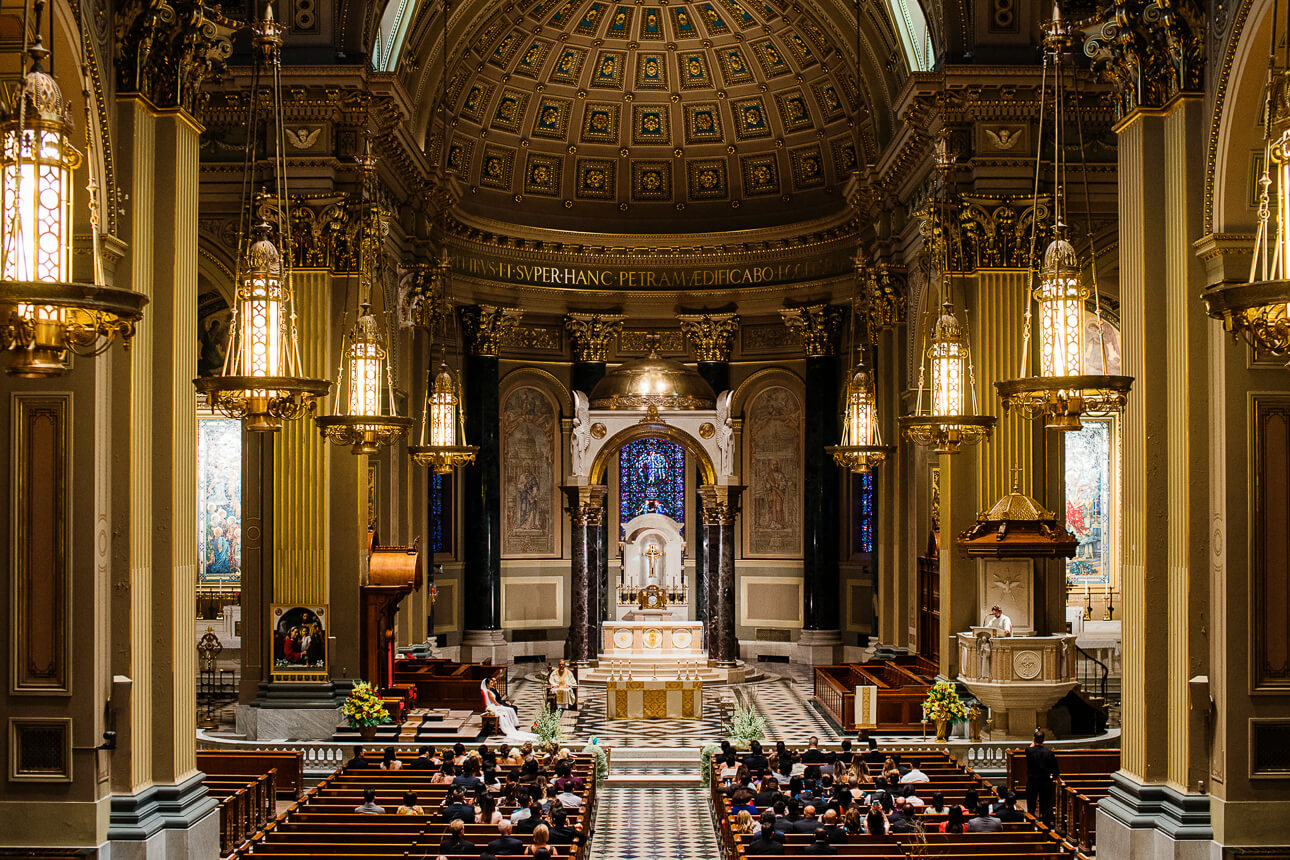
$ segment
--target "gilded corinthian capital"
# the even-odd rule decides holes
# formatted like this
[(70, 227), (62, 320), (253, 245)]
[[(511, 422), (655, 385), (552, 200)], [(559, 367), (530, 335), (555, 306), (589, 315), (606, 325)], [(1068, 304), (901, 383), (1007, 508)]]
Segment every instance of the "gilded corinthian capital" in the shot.
[(139, 93), (158, 108), (180, 108), (196, 118), (201, 114), (208, 96), (202, 89), (206, 82), (220, 76), (232, 51), (231, 35), (240, 24), (223, 16), (218, 6), (207, 6), (203, 3), (132, 0), (118, 5), (115, 24), (116, 67), (119, 93)]
[(730, 362), (734, 338), (740, 322), (740, 316), (736, 313), (705, 314), (681, 314), (677, 316), (682, 331), (694, 347), (696, 360), (700, 362)]
[(499, 355), (503, 341), (516, 330), (523, 313), (522, 309), (504, 307), (488, 304), (480, 304), (461, 307), (460, 313), (468, 350), (472, 355), (494, 357)]
[(702, 508), (701, 515), (703, 525), (732, 526), (738, 513), (740, 488), (736, 486), (706, 485), (697, 488)]
[(801, 339), (807, 357), (821, 357), (835, 355), (835, 339), (845, 317), (844, 307), (822, 303), (808, 306), (781, 309), (780, 314), (785, 325)]
[(620, 333), (625, 316), (619, 314), (587, 312), (573, 312), (564, 316), (564, 323), (572, 342), (575, 358), (579, 362), (607, 362), (608, 341), (614, 336)]
[(605, 511), (604, 503), (608, 488), (603, 485), (588, 485), (584, 486), (563, 486), (567, 501), (566, 510), (570, 513), (571, 521), (574, 526), (585, 526), (597, 527), (602, 524)]

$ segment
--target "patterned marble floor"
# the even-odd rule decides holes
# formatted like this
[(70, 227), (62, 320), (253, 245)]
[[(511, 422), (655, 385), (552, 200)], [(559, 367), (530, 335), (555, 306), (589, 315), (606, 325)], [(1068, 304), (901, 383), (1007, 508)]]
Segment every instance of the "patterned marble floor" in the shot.
[(620, 787), (609, 785), (599, 793), (595, 829), (590, 852), (591, 860), (714, 860), (720, 855), (707, 804), (705, 788), (662, 786), (656, 788)]

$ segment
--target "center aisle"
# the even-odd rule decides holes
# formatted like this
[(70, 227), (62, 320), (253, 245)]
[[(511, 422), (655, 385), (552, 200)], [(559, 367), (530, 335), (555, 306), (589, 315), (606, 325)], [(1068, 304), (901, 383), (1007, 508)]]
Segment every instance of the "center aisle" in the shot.
[(589, 860), (715, 860), (721, 855), (711, 823), (706, 789), (701, 786), (698, 774), (698, 748), (646, 749), (614, 748), (609, 778), (598, 793), (596, 822)]

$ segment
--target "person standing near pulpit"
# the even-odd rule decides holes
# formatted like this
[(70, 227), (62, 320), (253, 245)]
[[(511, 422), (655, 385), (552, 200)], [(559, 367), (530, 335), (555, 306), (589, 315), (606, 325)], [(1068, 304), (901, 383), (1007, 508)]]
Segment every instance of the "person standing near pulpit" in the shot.
[(1012, 632), (1012, 623), (1010, 617), (1003, 613), (1000, 606), (996, 603), (991, 609), (990, 613), (986, 618), (983, 626), (987, 627), (996, 628), (1001, 632), (995, 635), (1010, 636)]
[(555, 701), (556, 707), (563, 710), (576, 709), (577, 705), (577, 689), (578, 685), (576, 677), (572, 670), (568, 668), (565, 660), (560, 660), (557, 667), (548, 677), (548, 687)]

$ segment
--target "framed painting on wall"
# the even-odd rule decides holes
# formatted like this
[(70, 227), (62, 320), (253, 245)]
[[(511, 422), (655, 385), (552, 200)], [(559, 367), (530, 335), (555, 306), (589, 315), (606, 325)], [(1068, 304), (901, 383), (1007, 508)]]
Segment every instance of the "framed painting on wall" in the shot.
[(271, 609), (272, 665), (271, 669), (274, 681), (300, 681), (311, 682), (328, 677), (327, 650), (327, 606), (320, 605), (272, 604)]

